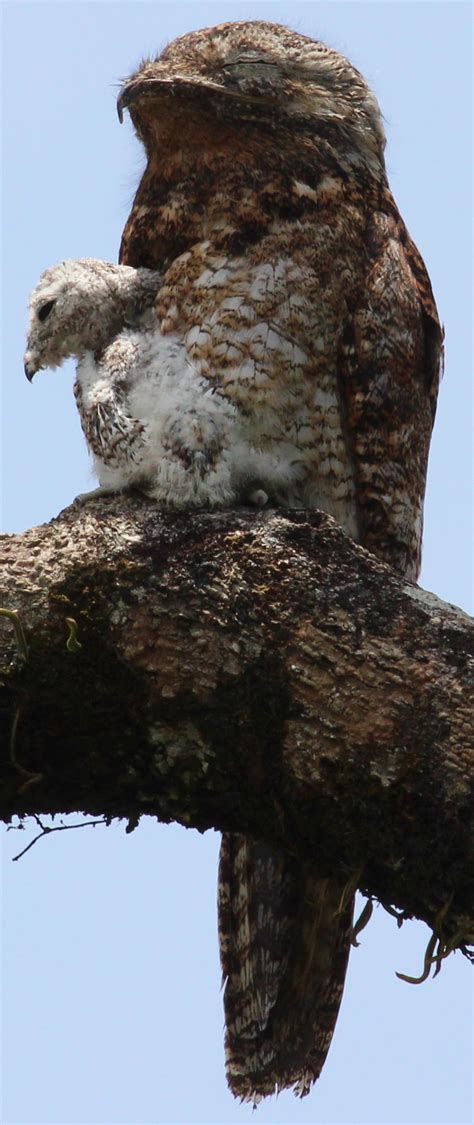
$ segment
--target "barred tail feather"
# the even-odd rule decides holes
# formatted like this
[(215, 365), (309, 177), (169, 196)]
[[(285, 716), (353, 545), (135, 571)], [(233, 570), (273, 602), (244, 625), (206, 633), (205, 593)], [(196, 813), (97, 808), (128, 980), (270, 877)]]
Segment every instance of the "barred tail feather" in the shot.
[(259, 841), (240, 835), (223, 835), (219, 871), (219, 929), (224, 988), (226, 1068), (229, 1086), (236, 1096), (256, 1104), (262, 1097), (291, 1086), (299, 1097), (306, 1095), (321, 1072), (331, 1041), (341, 1001), (350, 946), (353, 901), (339, 913), (342, 889), (340, 883), (318, 877), (312, 867)]

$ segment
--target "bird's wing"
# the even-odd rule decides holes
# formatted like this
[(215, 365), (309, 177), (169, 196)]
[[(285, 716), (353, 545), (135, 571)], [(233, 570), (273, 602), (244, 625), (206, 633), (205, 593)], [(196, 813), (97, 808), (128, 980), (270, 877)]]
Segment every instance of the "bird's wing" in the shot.
[(349, 443), (352, 449), (361, 543), (414, 581), (417, 577), (420, 563), (423, 507), (428, 455), (443, 357), (443, 335), (428, 275), (420, 254), (410, 238), (391, 195), (387, 191), (384, 210), (375, 211), (369, 218), (367, 229), (368, 266), (356, 305), (351, 311), (344, 330), (339, 369), (342, 400), (346, 410)]

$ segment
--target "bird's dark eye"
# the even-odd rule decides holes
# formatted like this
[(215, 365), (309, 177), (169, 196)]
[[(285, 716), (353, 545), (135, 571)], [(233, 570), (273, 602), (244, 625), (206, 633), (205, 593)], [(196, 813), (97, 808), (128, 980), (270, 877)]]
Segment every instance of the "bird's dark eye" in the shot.
[(38, 318), (41, 322), (45, 321), (54, 307), (55, 301), (51, 300), (39, 307), (37, 314)]

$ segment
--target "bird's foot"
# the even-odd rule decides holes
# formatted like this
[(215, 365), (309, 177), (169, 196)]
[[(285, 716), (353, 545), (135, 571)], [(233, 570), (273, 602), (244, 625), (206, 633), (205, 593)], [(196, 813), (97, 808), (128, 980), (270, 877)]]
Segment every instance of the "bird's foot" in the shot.
[(98, 499), (99, 497), (113, 495), (117, 490), (117, 489), (100, 486), (90, 491), (78, 494), (73, 501), (74, 504), (82, 505), (93, 499)]
[(246, 497), (246, 499), (249, 504), (256, 507), (262, 508), (266, 506), (269, 500), (268, 494), (262, 489), (253, 489)]

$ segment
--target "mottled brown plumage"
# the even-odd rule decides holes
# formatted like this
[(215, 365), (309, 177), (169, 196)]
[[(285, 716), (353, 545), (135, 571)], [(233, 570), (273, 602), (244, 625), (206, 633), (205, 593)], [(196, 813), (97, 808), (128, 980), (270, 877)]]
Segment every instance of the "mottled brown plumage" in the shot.
[[(246, 417), (255, 444), (292, 466), (294, 483), (274, 497), (280, 503), (320, 507), (333, 515), (348, 533), (413, 581), (419, 570), (426, 468), (441, 363), (442, 334), (426, 269), (407, 232), (388, 187), (383, 156), (385, 141), (378, 104), (362, 77), (347, 60), (326, 46), (278, 25), (257, 21), (224, 25), (191, 33), (170, 44), (158, 59), (146, 61), (124, 85), (119, 98), (119, 114), (128, 108), (148, 161), (122, 239), (120, 262), (163, 271), (163, 284), (156, 301), (162, 332), (182, 335), (196, 370)], [(220, 876), (220, 931), (225, 989), (227, 1066), (233, 1092), (249, 1100), (289, 1085), (304, 1094), (320, 1072), (331, 1037), (342, 992), (349, 943), (350, 907), (338, 913), (341, 885), (256, 841), (224, 837)]]
[(304, 864), (262, 842), (240, 835), (223, 835), (219, 867), (219, 935), (223, 977), (227, 984), (225, 995), (226, 1019), (226, 1065), (230, 1087), (239, 1095), (257, 1105), (262, 1096), (291, 1085), (299, 1096), (307, 1094), (322, 1068), (331, 1042), (341, 1000), (351, 940), (353, 901), (340, 910), (343, 888), (336, 880), (319, 877), (312, 864)]

